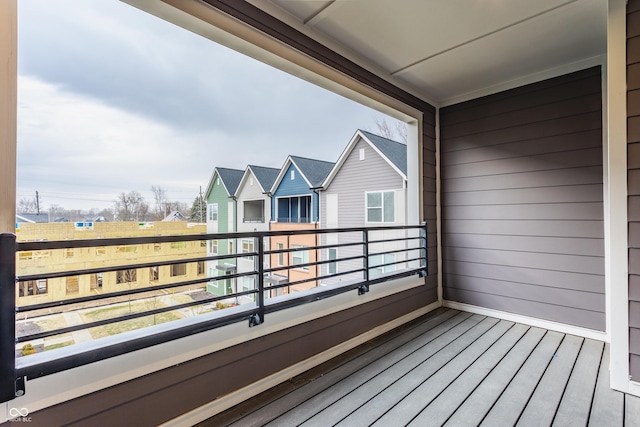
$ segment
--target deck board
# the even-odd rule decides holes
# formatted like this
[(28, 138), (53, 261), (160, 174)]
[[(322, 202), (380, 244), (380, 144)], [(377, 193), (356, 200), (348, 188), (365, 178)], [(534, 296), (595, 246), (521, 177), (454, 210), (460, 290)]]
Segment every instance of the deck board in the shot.
[(624, 417), (624, 394), (610, 389), (609, 372), (609, 345), (607, 344), (601, 360), (597, 382), (589, 419), (589, 426), (596, 427), (605, 425), (608, 426), (622, 426)]
[(593, 396), (603, 350), (604, 350), (604, 343), (586, 338), (583, 345), (561, 401), (553, 423), (554, 426), (580, 425), (587, 425), (589, 416), (589, 411)]
[(470, 366), (463, 372), (433, 400), (411, 421), (410, 426), (443, 425), (447, 420), (506, 355), (525, 335), (530, 327), (520, 324), (516, 324), (499, 339)]
[(518, 372), (513, 378), (496, 403), (484, 419), (481, 425), (487, 426), (506, 425), (515, 425), (534, 391), (540, 379), (546, 370), (551, 359), (562, 341), (563, 334), (555, 332), (548, 331), (545, 336), (534, 350)]
[[(322, 427), (336, 424), (356, 410), (365, 409), (356, 416), (365, 423), (370, 419), (373, 421), (384, 412), (394, 400), (397, 393), (402, 393), (402, 389), (414, 387), (421, 379), (429, 376), (447, 362), (453, 354), (457, 354), (462, 348), (470, 343), (496, 323), (496, 319), (488, 319), (477, 315), (471, 317), (428, 344), (397, 363), (389, 369), (380, 372), (370, 381), (362, 385), (336, 404), (329, 407), (309, 420), (304, 426), (318, 426)], [(371, 401), (373, 396), (377, 405), (371, 406), (366, 404)], [(349, 420), (345, 420), (348, 426)]]
[(494, 342), (500, 338), (514, 325), (510, 322), (500, 321), (483, 334), (466, 348), (430, 377), (414, 388), (398, 402), (382, 417), (373, 424), (377, 426), (388, 426), (396, 423), (400, 425), (408, 425), (412, 420), (417, 415), (467, 368), (479, 358)]
[(640, 399), (609, 389), (609, 347), (601, 342), (488, 317), (446, 309), (440, 309), (358, 347), (273, 389), (199, 424), (200, 427), (217, 426), (370, 426), (402, 426), (537, 425), (554, 425), (631, 426), (640, 425)]
[(546, 331), (539, 328), (531, 328), (509, 353), (505, 356), (486, 378), (458, 408), (444, 424), (448, 427), (462, 427), (470, 425), (479, 425), (534, 349), (542, 339)]

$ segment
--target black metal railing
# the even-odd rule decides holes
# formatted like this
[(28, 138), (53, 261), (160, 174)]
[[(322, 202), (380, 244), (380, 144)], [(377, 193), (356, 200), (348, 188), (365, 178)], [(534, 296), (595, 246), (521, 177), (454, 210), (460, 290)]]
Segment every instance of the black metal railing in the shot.
[[(36, 378), (237, 322), (248, 321), (248, 326), (253, 327), (264, 323), (266, 314), (355, 290), (360, 294), (368, 292), (371, 286), (397, 278), (416, 274), (427, 275), (427, 233), (426, 225), (413, 226), (299, 230), (97, 239), (54, 241), (17, 242), (14, 234), (0, 234), (0, 399), (7, 401), (24, 393), (24, 378)], [(15, 275), (20, 271), (19, 254), (31, 251), (46, 251), (136, 245), (151, 245), (216, 240), (219, 248), (224, 241), (244, 241), (252, 239), (254, 243), (252, 252), (237, 251), (229, 254), (194, 256), (178, 259), (137, 262), (135, 256), (126, 262), (85, 269), (43, 271), (36, 274)], [(99, 275), (102, 284), (105, 273), (151, 269), (156, 272), (159, 267), (202, 262), (237, 266), (222, 275), (209, 277), (205, 274), (198, 277), (160, 283), (155, 276), (147, 286), (137, 287), (49, 301), (41, 301), (20, 305), (16, 304), (16, 288), (25, 283), (87, 275)], [(221, 303), (228, 300), (245, 301), (240, 309), (224, 310), (210, 316), (201, 316), (201, 321), (161, 328), (120, 341), (116, 344), (94, 345), (88, 350), (79, 345), (76, 351), (63, 351), (59, 356), (31, 362), (29, 357), (16, 358), (16, 345), (147, 317), (164, 315), (172, 312)], [(83, 322), (50, 329), (16, 333), (16, 316), (21, 314), (35, 318), (42, 313), (74, 313), (88, 307), (112, 307), (129, 303), (129, 312), (103, 319)], [(131, 311), (131, 302), (154, 300), (167, 292), (189, 288), (206, 289), (207, 283), (236, 281), (235, 291), (220, 295), (204, 292), (196, 300), (163, 306), (152, 305), (140, 311)], [(296, 292), (295, 297), (275, 298), (270, 296), (298, 289), (317, 288), (312, 292)], [(254, 286), (240, 291), (237, 280), (249, 277)], [(253, 267), (246, 269), (239, 268), (239, 259), (253, 259)], [(322, 255), (329, 249), (342, 252), (342, 256), (329, 257)], [(285, 265), (271, 265), (270, 260), (286, 258)], [(284, 237), (286, 244), (270, 244)], [(314, 244), (300, 245), (311, 240)]]

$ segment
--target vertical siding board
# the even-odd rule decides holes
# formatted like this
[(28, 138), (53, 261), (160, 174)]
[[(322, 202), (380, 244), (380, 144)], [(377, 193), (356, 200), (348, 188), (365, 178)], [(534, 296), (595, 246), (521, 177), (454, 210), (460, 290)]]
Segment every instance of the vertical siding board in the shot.
[[(605, 329), (604, 268), (604, 241), (602, 175), (601, 98), (600, 70), (596, 67), (441, 110), (442, 161), (443, 263), (443, 288), (447, 299), (600, 330)], [(589, 242), (588, 248), (582, 248), (582, 241)]]

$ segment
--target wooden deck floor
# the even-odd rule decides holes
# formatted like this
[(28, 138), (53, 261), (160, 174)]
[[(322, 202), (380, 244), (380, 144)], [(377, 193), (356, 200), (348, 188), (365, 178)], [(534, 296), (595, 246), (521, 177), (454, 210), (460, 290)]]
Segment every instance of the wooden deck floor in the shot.
[(350, 426), (476, 426), (547, 425), (570, 426), (640, 426), (640, 398), (610, 390), (608, 374), (609, 352), (605, 343), (497, 319), (448, 309), (440, 309), (384, 335), (204, 422), (200, 426)]

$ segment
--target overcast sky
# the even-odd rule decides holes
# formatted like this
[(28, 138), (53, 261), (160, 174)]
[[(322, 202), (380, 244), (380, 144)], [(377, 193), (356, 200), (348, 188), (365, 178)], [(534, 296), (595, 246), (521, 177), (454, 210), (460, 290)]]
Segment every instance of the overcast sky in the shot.
[(137, 189), (151, 203), (150, 185), (159, 185), (166, 189), (169, 198), (191, 204), (202, 185), (204, 191), (215, 166), (244, 169), (248, 163), (280, 168), (289, 154), (335, 161), (358, 128), (376, 131), (376, 124), (384, 115), (249, 58), (116, 0), (19, 0), (18, 5), (19, 23), (18, 88), (18, 200), (40, 194), (44, 210), (53, 204), (66, 208), (83, 209), (111, 207), (118, 193)]

